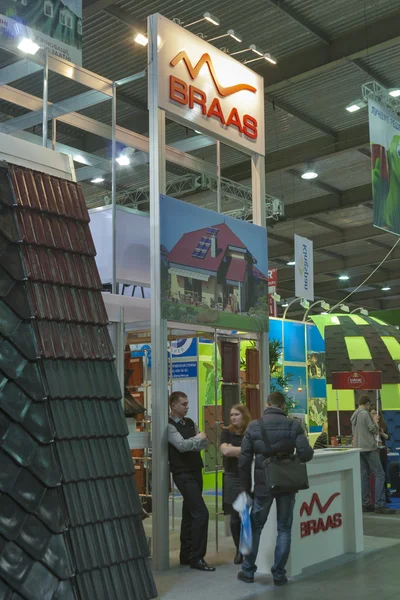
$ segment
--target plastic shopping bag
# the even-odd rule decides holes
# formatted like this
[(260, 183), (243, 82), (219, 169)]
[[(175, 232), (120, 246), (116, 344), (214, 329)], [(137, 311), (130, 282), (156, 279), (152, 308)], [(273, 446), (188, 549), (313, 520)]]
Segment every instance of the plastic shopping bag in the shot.
[(246, 493), (242, 492), (238, 497), (233, 504), (233, 508), (240, 514), (241, 520), (241, 528), (239, 548), (240, 553), (245, 556), (251, 553), (252, 547), (252, 533), (250, 513), (250, 509), (252, 502), (250, 497)]

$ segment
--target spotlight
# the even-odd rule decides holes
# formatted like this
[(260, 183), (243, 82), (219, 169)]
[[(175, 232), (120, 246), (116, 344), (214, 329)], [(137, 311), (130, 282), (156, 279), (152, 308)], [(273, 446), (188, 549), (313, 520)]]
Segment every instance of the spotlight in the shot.
[(146, 46), (148, 43), (148, 38), (144, 35), (142, 33), (138, 33), (134, 39), (135, 42), (143, 46)]
[(390, 95), (395, 98), (400, 96), (400, 89), (396, 88), (393, 88), (389, 90), (389, 95)]
[(387, 291), (391, 290), (391, 287), (387, 286), (383, 287), (382, 286), (381, 291)]
[(212, 15), (211, 13), (207, 12), (203, 14), (203, 16), (205, 20), (216, 26), (219, 26), (220, 22), (218, 18)]
[(240, 43), (242, 42), (242, 38), (238, 33), (231, 29), (227, 32), (230, 37), (231, 37), (236, 41)]
[(249, 46), (250, 51), (251, 50), (256, 54), (261, 57), (264, 57), (264, 52), (259, 48), (255, 45), (253, 44)]
[(349, 280), (349, 276), (344, 274), (339, 276), (339, 280), (345, 281)]
[(305, 170), (306, 171), (302, 173), (301, 178), (306, 180), (310, 180), (314, 179), (318, 177), (318, 174), (311, 165)]
[(40, 47), (39, 45), (34, 42), (29, 38), (23, 38), (19, 43), (17, 47), (18, 47), (18, 49), (27, 54), (34, 55), (36, 54)]
[(285, 302), (280, 305), (284, 308), (285, 308), (289, 306), (288, 302)]
[(273, 57), (272, 57), (270, 53), (265, 53), (263, 57), (265, 60), (274, 65), (278, 64), (277, 63), (277, 60)]
[(296, 262), (294, 260), (290, 260), (292, 261), (287, 262), (287, 266), (295, 266)]
[(343, 312), (345, 312), (349, 313), (350, 311), (349, 306), (345, 305), (346, 304), (342, 304), (341, 303), (340, 308)]
[(362, 108), (366, 107), (366, 102), (363, 100), (358, 100), (354, 102), (352, 102), (346, 106), (346, 110), (351, 113), (353, 113), (361, 109)]
[(90, 182), (95, 184), (104, 182), (104, 178), (102, 177), (97, 177), (93, 179)]
[(124, 155), (120, 155), (116, 160), (120, 166), (126, 166), (130, 165), (130, 160), (128, 156)]

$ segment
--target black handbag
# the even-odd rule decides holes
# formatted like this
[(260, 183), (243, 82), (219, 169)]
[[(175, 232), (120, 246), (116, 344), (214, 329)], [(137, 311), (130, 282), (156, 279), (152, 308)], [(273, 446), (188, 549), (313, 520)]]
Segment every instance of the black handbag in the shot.
[[(262, 468), (264, 472), (267, 487), (269, 492), (273, 495), (287, 493), (294, 493), (309, 488), (309, 484), (307, 472), (306, 464), (301, 462), (299, 457), (295, 454), (287, 455), (278, 455), (266, 457), (262, 464)], [(263, 419), (258, 420), (263, 440), (267, 450), (271, 449)], [(291, 427), (292, 428), (295, 422), (293, 421)]]

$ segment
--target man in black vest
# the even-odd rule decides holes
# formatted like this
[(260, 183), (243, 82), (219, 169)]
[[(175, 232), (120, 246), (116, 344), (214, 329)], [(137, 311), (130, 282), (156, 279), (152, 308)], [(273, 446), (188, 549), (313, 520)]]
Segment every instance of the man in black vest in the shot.
[(187, 396), (182, 392), (173, 392), (169, 398), (170, 414), (168, 429), (169, 455), (169, 462), (174, 481), (183, 498), (181, 532), (180, 565), (189, 565), (193, 569), (204, 571), (215, 571), (214, 567), (208, 565), (204, 559), (207, 547), (209, 513), (202, 496), (203, 483), (202, 476), (203, 463), (200, 453), (208, 444), (205, 433), (199, 433), (195, 424), (190, 418), (186, 418), (189, 405)]

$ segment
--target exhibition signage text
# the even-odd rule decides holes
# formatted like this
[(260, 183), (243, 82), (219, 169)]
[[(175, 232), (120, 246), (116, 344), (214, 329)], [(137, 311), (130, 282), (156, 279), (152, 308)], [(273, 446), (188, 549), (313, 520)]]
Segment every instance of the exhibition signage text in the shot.
[(330, 529), (336, 529), (342, 526), (342, 513), (338, 512), (331, 515), (325, 516), (326, 513), (334, 502), (336, 498), (340, 496), (340, 492), (336, 492), (330, 496), (326, 502), (322, 503), (318, 493), (313, 493), (310, 503), (304, 502), (303, 503), (300, 509), (300, 517), (303, 517), (304, 513), (309, 517), (314, 517), (308, 520), (305, 520), (300, 523), (300, 530), (301, 538), (327, 531)]
[(295, 295), (299, 298), (304, 298), (311, 301), (314, 301), (314, 277), (313, 254), (313, 242), (306, 238), (296, 235), (294, 236), (295, 252)]
[(236, 60), (190, 32), (158, 14), (157, 27), (158, 51), (158, 75), (159, 107), (171, 115), (176, 120), (193, 129), (199, 129), (221, 140), (245, 150), (265, 155), (264, 124), (264, 99), (263, 78)]

